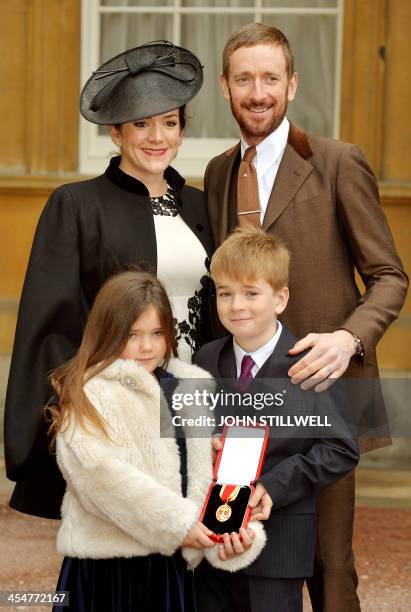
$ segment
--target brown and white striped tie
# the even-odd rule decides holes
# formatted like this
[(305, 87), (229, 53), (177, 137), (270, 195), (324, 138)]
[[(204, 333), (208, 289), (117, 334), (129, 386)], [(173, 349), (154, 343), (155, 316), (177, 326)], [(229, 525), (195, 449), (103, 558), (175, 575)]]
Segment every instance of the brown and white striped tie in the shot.
[(240, 227), (249, 224), (255, 227), (261, 227), (260, 220), (260, 209), (257, 174), (253, 161), (256, 154), (256, 146), (251, 146), (246, 149), (239, 168), (237, 186), (237, 208), (238, 220)]

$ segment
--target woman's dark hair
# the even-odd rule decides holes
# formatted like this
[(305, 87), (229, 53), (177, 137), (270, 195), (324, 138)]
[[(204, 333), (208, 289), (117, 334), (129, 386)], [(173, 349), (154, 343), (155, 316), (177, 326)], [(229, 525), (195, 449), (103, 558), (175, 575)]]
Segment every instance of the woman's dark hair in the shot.
[[(178, 107), (179, 122), (181, 129), (183, 131), (186, 125), (186, 105), (182, 105), (184, 106)], [(122, 124), (115, 124), (115, 128), (118, 130), (120, 129)]]
[(179, 116), (179, 121), (181, 129), (182, 130), (184, 130), (186, 123), (186, 105), (185, 105), (178, 108)]

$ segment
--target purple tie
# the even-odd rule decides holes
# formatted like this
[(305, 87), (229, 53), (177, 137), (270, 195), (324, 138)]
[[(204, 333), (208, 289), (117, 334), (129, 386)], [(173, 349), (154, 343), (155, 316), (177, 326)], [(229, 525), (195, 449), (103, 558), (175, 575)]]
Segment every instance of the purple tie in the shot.
[(242, 359), (241, 366), (241, 370), (240, 375), (237, 382), (237, 386), (242, 392), (246, 389), (249, 383), (253, 378), (251, 371), (255, 363), (250, 355), (245, 355)]

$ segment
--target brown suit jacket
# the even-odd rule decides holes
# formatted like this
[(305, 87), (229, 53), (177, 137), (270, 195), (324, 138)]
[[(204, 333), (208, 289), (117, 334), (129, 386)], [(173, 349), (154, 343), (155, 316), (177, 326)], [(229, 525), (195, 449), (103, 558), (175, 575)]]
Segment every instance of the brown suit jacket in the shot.
[[(396, 319), (406, 297), (408, 279), (395, 249), (391, 233), (380, 204), (376, 180), (361, 151), (354, 145), (311, 135), (291, 125), (287, 144), (270, 197), (262, 226), (267, 233), (281, 238), (287, 245), (291, 253), (289, 304), (282, 318), (298, 338), (310, 332), (328, 332), (343, 328), (359, 335), (364, 348), (364, 357), (351, 360), (346, 376), (361, 379), (379, 377), (375, 351), (376, 345), (391, 322)], [(235, 188), (240, 152), (240, 144), (211, 160), (205, 173), (205, 188), (211, 225), (216, 245), (220, 244), (230, 232), (235, 222)], [(361, 444), (362, 451), (382, 446), (382, 441), (369, 439)], [(354, 273), (356, 268), (366, 288), (362, 296), (356, 284)], [(384, 411), (381, 392), (375, 399), (376, 410)]]

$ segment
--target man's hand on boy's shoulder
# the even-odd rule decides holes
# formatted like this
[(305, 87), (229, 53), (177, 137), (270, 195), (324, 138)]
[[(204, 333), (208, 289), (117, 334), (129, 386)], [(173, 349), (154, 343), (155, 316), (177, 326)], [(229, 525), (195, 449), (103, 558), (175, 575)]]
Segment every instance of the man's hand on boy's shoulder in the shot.
[(249, 501), (249, 506), (252, 508), (250, 521), (261, 520), (266, 520), (269, 518), (273, 504), (273, 502), (270, 496), (262, 483), (257, 483), (254, 494), (251, 497)]
[(336, 380), (342, 376), (347, 369), (351, 358), (356, 352), (356, 347), (353, 335), (348, 331), (341, 329), (331, 333), (310, 333), (296, 343), (288, 352), (292, 355), (296, 355), (307, 349), (311, 349), (306, 355), (291, 367), (288, 373), (294, 384), (301, 384), (301, 389), (306, 390), (314, 387), (314, 391), (321, 392), (330, 387)]

